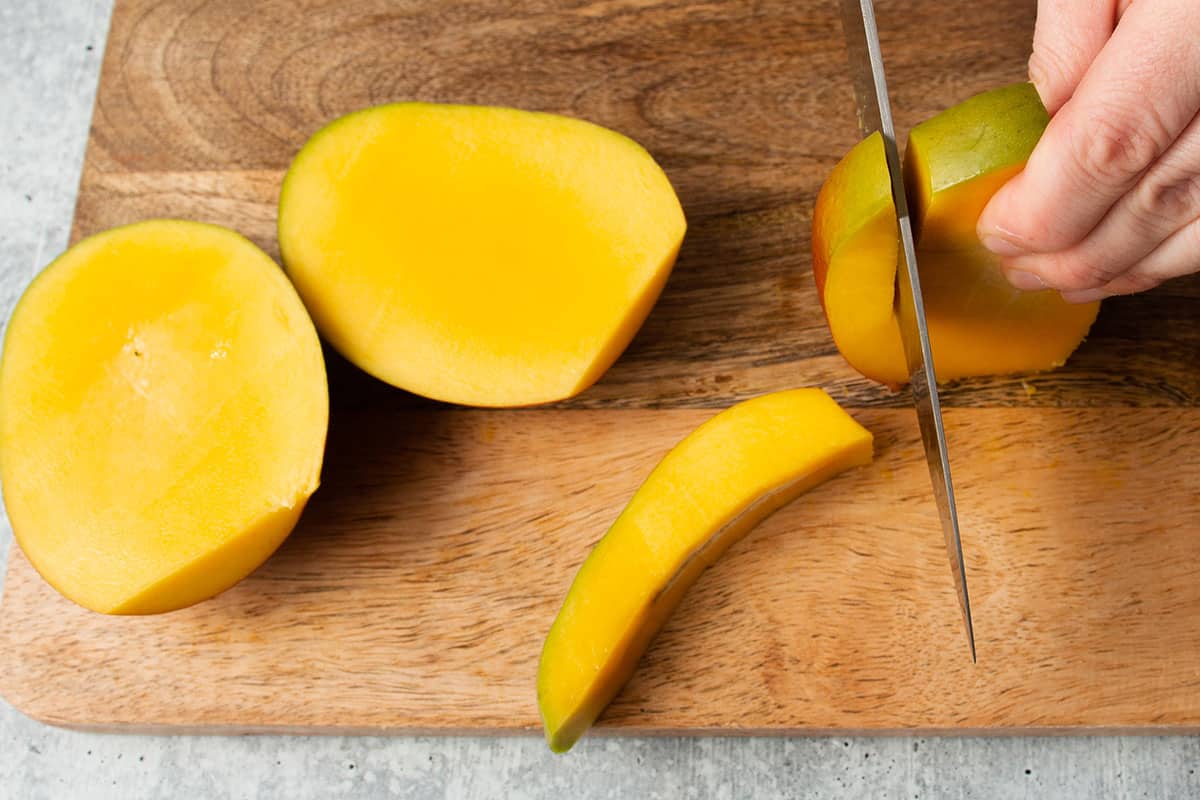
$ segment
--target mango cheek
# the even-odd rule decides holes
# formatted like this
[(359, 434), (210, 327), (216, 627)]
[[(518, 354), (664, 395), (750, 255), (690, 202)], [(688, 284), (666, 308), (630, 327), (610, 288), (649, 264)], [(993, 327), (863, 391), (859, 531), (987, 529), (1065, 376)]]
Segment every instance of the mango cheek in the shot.
[(501, 108), (404, 103), (363, 110), (337, 120), (312, 137), (295, 159), (285, 179), (280, 199), (279, 240), (285, 266), (326, 339), (358, 367), (395, 386), (438, 400), (476, 406), (523, 406), (562, 400), (589, 388), (619, 356), (648, 314), (673, 267), (687, 224), (669, 179), (644, 149), (622, 135), (577, 119)]
[(26, 291), (9, 322), (0, 369), (0, 479), (16, 539), (32, 564), (59, 592), (88, 609), (108, 613), (154, 613), (180, 608), (227, 589), (266, 559), (288, 535), (319, 480), (328, 420), (328, 396), (323, 358), (315, 329), (286, 277), (267, 255), (236, 233), (213, 225), (156, 219), (112, 230), (81, 241), (45, 269)]

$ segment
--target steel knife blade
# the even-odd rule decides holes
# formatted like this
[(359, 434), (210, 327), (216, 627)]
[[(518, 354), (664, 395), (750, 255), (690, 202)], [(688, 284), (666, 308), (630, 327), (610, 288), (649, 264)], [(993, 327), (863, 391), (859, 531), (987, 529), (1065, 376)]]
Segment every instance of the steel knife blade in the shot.
[(860, 132), (864, 138), (878, 130), (883, 141), (901, 243), (898, 273), (898, 317), (910, 378), (911, 395), (916, 408), (924, 450), (972, 659), (976, 660), (975, 640), (955, 498), (918, 270), (913, 231), (909, 214), (882, 58), (881, 48), (872, 0), (842, 0), (843, 26), (851, 75), (854, 83)]

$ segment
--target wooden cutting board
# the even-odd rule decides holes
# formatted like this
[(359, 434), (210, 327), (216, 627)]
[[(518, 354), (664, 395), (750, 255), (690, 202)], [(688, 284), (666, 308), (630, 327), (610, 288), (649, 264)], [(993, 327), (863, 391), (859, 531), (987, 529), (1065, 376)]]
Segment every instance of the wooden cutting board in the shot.
[[(583, 397), (547, 410), (451, 410), (375, 383), (330, 353), (333, 415), (323, 484), (295, 533), (266, 565), (233, 590), (190, 609), (152, 618), (108, 618), (79, 609), (49, 590), (14, 546), (0, 610), (0, 690), (22, 711), (52, 723), (105, 730), (371, 732), (535, 730), (534, 680), (540, 643), (579, 564), (659, 457), (696, 424), (742, 397), (799, 385), (823, 385), (877, 435), (877, 460), (810, 493), (763, 524), (701, 579), (602, 721), (602, 730), (694, 732), (1200, 730), (1200, 280), (1106, 303), (1088, 343), (1056, 374), (958, 382), (945, 388), (945, 406), (978, 634), (979, 664), (969, 660), (908, 399), (861, 379), (836, 353), (822, 319), (810, 272), (809, 223), (819, 183), (856, 138), (836, 2), (612, 0), (514, 3), (362, 0), (348, 3), (117, 0), (76, 212), (75, 237), (152, 215), (187, 217), (231, 225), (277, 255), (273, 224), (280, 176), (307, 136), (334, 116), (371, 104), (406, 99), (502, 104), (574, 114), (623, 131), (644, 143), (672, 177), (691, 223), (684, 249), (662, 299), (623, 358)], [(1032, 27), (1034, 3), (879, 2), (896, 111), (902, 130), (977, 91), (1022, 78)]]

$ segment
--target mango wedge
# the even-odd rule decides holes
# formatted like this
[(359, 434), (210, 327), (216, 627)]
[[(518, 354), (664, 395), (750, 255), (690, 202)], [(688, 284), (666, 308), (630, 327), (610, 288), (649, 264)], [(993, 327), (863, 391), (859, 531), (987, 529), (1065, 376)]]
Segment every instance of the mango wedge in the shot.
[(328, 396), (323, 356), (313, 324), (281, 269), (254, 244), (232, 231), (212, 225), (172, 220), (152, 220), (107, 231), (81, 241), (47, 267), (26, 290), (9, 323), (0, 364), (0, 481), (16, 540), (34, 567), (57, 591), (86, 608), (113, 615), (168, 612), (202, 600), (232, 586), (266, 559), (289, 534), (319, 481), (328, 421)]
[[(1098, 313), (1099, 303), (1070, 305), (1054, 291), (1022, 292), (1013, 288), (1002, 275), (998, 261), (979, 244), (974, 228), (989, 198), (1024, 165), (1049, 119), (1032, 84), (1016, 84), (980, 94), (913, 128), (905, 152), (904, 175), (918, 240), (918, 259), (934, 361), (939, 379), (1047, 370), (1061, 366), (1082, 341)], [(819, 193), (813, 217), (813, 268), (818, 291), (835, 344), (851, 366), (875, 381), (897, 386), (908, 380), (895, 309), (896, 271), (900, 252), (881, 138), (876, 133), (856, 145), (834, 169)]]
[(820, 389), (798, 389), (766, 395), (740, 403), (716, 415), (684, 439), (662, 459), (581, 566), (544, 643), (537, 679), (538, 701), (548, 744), (555, 753), (569, 751), (629, 678), (644, 650), (702, 572), (765, 517), (807, 490), (849, 468), (871, 462), (872, 436)]

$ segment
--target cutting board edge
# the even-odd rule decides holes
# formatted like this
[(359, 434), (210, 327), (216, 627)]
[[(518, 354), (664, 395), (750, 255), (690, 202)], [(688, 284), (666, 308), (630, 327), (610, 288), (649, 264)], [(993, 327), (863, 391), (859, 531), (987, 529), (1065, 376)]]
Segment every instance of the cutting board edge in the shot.
[[(587, 733), (588, 738), (673, 737), (731, 737), (735, 738), (812, 737), (816, 738), (858, 736), (887, 738), (930, 737), (940, 738), (1037, 736), (1042, 737), (1075, 736), (1200, 736), (1200, 718), (1192, 722), (1173, 724), (1151, 723), (1139, 725), (1040, 725), (955, 727), (828, 727), (764, 726), (742, 727), (721, 726), (661, 727), (599, 723)], [(521, 726), (470, 726), (338, 725), (250, 724), (202, 724), (95, 722), (40, 714), (10, 702), (21, 714), (38, 723), (70, 731), (124, 735), (219, 736), (315, 735), (321, 736), (502, 737), (541, 738), (541, 727)]]

